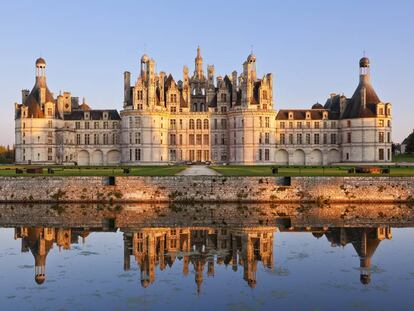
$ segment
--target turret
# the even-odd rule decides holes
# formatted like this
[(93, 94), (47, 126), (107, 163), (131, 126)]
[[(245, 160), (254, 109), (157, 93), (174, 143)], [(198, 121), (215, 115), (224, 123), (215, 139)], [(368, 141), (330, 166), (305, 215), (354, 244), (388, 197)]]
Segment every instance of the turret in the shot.
[(198, 45), (197, 51), (197, 55), (195, 59), (195, 67), (194, 76), (200, 80), (203, 75), (203, 59), (201, 56), (201, 51), (199, 46)]
[(124, 107), (127, 106), (131, 105), (131, 86), (130, 79), (131, 75), (130, 72), (126, 71), (124, 73)]

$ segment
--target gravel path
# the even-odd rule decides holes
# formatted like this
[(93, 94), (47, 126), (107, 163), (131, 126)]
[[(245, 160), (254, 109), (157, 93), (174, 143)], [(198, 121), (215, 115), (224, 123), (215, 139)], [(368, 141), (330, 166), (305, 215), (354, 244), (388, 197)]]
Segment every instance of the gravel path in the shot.
[(200, 165), (193, 165), (178, 173), (177, 175), (189, 176), (193, 176), (220, 175), (219, 173), (214, 170), (209, 168), (208, 166)]

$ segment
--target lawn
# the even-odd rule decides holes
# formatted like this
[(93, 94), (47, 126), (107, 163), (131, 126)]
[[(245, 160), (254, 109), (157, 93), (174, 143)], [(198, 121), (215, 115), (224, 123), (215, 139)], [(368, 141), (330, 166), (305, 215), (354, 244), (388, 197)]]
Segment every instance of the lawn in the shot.
[(401, 166), (399, 167), (390, 167), (390, 174), (362, 174), (348, 173), (348, 170), (352, 167), (322, 167), (318, 166), (306, 167), (278, 167), (278, 174), (272, 174), (272, 168), (277, 166), (243, 166), (230, 165), (226, 166), (212, 166), (210, 167), (224, 176), (414, 176), (414, 167)]
[[(123, 167), (72, 167), (53, 166), (43, 167), (43, 174), (27, 174), (26, 172), (22, 174), (16, 174), (15, 168), (24, 169), (27, 167), (21, 166), (0, 166), (0, 176), (172, 176), (185, 169), (187, 166), (182, 165), (172, 166), (145, 166)], [(52, 174), (48, 172), (48, 167), (52, 168), (54, 172)], [(129, 169), (129, 173), (125, 173), (123, 169)]]
[(393, 157), (393, 161), (398, 162), (414, 162), (414, 154), (398, 154), (400, 155), (396, 155)]

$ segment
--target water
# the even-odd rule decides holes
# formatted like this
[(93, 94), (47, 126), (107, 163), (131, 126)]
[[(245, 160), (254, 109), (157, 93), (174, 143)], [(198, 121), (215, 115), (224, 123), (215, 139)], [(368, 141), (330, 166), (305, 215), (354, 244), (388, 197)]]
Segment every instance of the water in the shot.
[(414, 215), (411, 207), (394, 205), (372, 206), (361, 205), (357, 206), (231, 205), (170, 206), (166, 205), (85, 206), (69, 205), (58, 206), (36, 205), (1, 205), (0, 210), (0, 310), (195, 310), (257, 310), (266, 309), (305, 310), (413, 310), (414, 272), (414, 250), (412, 246)]

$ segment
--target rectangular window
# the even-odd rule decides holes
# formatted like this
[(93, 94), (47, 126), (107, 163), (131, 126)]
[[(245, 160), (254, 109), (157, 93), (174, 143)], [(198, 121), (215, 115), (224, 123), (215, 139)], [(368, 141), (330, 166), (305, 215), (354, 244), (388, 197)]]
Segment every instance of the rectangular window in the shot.
[(280, 128), (283, 129), (285, 128), (285, 122), (280, 122)]
[(265, 144), (270, 144), (270, 133), (265, 133)]
[(270, 127), (270, 117), (265, 117), (265, 127), (268, 128)]
[(269, 161), (270, 157), (270, 150), (269, 149), (265, 149), (265, 161)]
[(379, 143), (384, 143), (384, 132), (379, 132)]
[(170, 119), (170, 129), (174, 129), (175, 131), (176, 127), (176, 120), (174, 119)]
[(81, 144), (81, 135), (80, 134), (76, 134), (76, 144), (79, 145)]
[(209, 135), (208, 134), (204, 134), (203, 139), (203, 144), (205, 145), (209, 145)]
[(183, 136), (181, 133), (179, 136), (179, 144), (182, 145), (183, 143)]
[(94, 122), (94, 129), (99, 129), (99, 122)]
[(204, 150), (204, 161), (208, 161), (209, 159), (209, 150)]
[(281, 133), (283, 134), (280, 134), (280, 144), (285, 144), (285, 134)]
[(135, 144), (141, 144), (141, 133), (139, 132), (135, 132)]
[(391, 141), (391, 132), (387, 132), (387, 142), (390, 143)]
[(293, 138), (293, 134), (289, 134), (289, 144), (293, 144), (294, 142)]
[(226, 119), (221, 119), (221, 129), (226, 129), (227, 127)]
[(337, 143), (336, 140), (336, 134), (332, 133), (331, 136), (331, 144), (336, 144)]
[(306, 144), (310, 144), (311, 142), (311, 135), (310, 134), (306, 134)]
[(89, 129), (90, 128), (89, 123), (90, 122), (85, 122), (85, 129)]
[(347, 143), (351, 143), (352, 139), (351, 138), (351, 132), (348, 132), (347, 135)]
[(172, 145), (176, 145), (176, 134), (170, 134), (170, 144)]
[(325, 134), (327, 133), (323, 134), (323, 144), (327, 144), (327, 134)]
[(202, 143), (202, 135), (201, 134), (197, 134), (196, 137), (196, 145), (201, 145)]
[(292, 129), (293, 127), (293, 122), (289, 122), (289, 128)]
[(141, 149), (135, 149), (135, 159), (136, 161), (140, 161), (141, 159)]
[(85, 141), (85, 145), (89, 145), (90, 143), (90, 135), (89, 134), (85, 134), (84, 141)]
[(302, 123), (301, 122), (297, 122), (297, 128), (300, 129), (302, 128)]
[(262, 149), (259, 149), (259, 161), (260, 161), (264, 160), (262, 159), (263, 157), (262, 153)]
[(75, 122), (75, 127), (76, 129), (80, 129), (80, 122)]
[(320, 142), (320, 138), (319, 134), (314, 134), (314, 144), (319, 144)]
[(384, 149), (380, 148), (379, 151), (379, 160), (384, 160)]
[(106, 129), (108, 128), (108, 123), (106, 120), (103, 124), (103, 128)]
[(194, 134), (189, 134), (189, 145), (194, 145), (195, 140), (194, 139)]
[(302, 144), (302, 134), (297, 134), (297, 144)]
[(320, 125), (319, 127), (319, 122), (315, 122), (314, 125), (314, 126), (315, 129), (319, 129)]
[(311, 128), (311, 122), (306, 122), (306, 126), (307, 128)]

